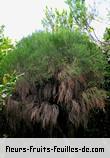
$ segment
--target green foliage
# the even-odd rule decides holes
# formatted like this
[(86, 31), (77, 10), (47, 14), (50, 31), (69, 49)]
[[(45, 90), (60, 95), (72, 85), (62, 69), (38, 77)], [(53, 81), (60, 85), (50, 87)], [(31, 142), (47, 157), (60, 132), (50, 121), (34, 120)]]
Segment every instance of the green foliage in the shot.
[(7, 37), (4, 36), (4, 26), (1, 26), (0, 29), (0, 62), (4, 56), (7, 55), (7, 54), (13, 47), (12, 41)]
[(105, 41), (109, 41), (110, 39), (110, 28), (106, 28), (104, 35), (104, 37)]
[(94, 12), (89, 12), (86, 6), (85, 1), (86, 0), (66, 0), (67, 5), (68, 4), (70, 12), (71, 13), (75, 23), (76, 23), (76, 25), (81, 29), (79, 30), (88, 29), (88, 26), (89, 28), (91, 22), (94, 18), (95, 14)]
[(0, 29), (0, 109), (2, 109), (2, 107), (4, 104), (5, 98), (10, 95), (13, 89), (13, 87), (15, 83), (16, 77), (15, 73), (10, 74), (9, 75), (7, 71), (7, 74), (5, 74), (3, 73), (1, 63), (8, 53), (14, 48), (12, 42), (9, 38), (4, 36), (4, 26), (1, 26)]
[(104, 52), (106, 55), (107, 60), (109, 64), (108, 64), (106, 68), (106, 72), (105, 77), (106, 77), (105, 84), (106, 89), (109, 91), (109, 97), (110, 95), (110, 28), (106, 28), (104, 35), (104, 41), (103, 48)]
[(18, 74), (25, 73), (24, 75), (28, 80), (35, 81), (39, 81), (43, 79), (47, 79), (51, 77), (58, 69), (64, 69), (68, 74), (69, 75), (75, 76), (92, 71), (93, 72), (102, 79), (102, 75), (103, 76), (106, 63), (105, 58), (101, 51), (100, 50), (94, 43), (90, 42), (88, 37), (84, 34), (77, 31), (73, 32), (65, 30), (63, 30), (53, 33), (46, 32), (46, 33), (42, 32), (34, 33), (30, 36), (21, 40), (13, 51), (5, 57), (1, 64), (3, 72), (3, 74), (8, 73), (6, 72), (12, 73), (15, 69)]
[(104, 42), (105, 42), (103, 46), (104, 53), (106, 54), (108, 62), (110, 62), (110, 28), (106, 28), (104, 35), (103, 39), (104, 37)]
[(81, 31), (85, 31), (90, 33), (91, 31), (93, 32), (94, 30), (90, 25), (95, 16), (95, 11), (88, 11), (84, 0), (67, 0), (65, 1), (68, 6), (68, 10), (64, 9), (61, 12), (56, 9), (54, 10), (51, 8), (46, 7), (45, 14), (45, 18), (43, 18), (42, 23), (46, 31), (57, 31), (63, 28), (64, 29), (68, 29), (72, 31), (79, 29)]
[(10, 75), (11, 74), (4, 74), (4, 76), (1, 84), (0, 85), (0, 108), (1, 110), (4, 104), (5, 106), (5, 99), (9, 96), (11, 96), (12, 92), (14, 89), (16, 82), (16, 81), (18, 77), (17, 78), (15, 71), (14, 73)]
[(45, 14), (45, 19), (44, 17), (42, 21), (43, 27), (47, 30), (45, 31), (50, 31), (54, 32), (59, 30), (63, 28), (66, 29), (73, 30), (73, 21), (72, 14), (63, 9), (63, 11), (59, 12), (57, 9), (53, 10), (52, 8), (48, 9), (50, 8), (46, 7)]
[[(0, 64), (1, 66), (1, 63), (2, 61), (11, 50), (15, 48), (14, 47), (11, 40), (7, 37), (4, 36), (4, 25), (0, 26)], [(2, 79), (4, 75), (2, 71), (2, 67), (0, 66), (0, 84), (2, 80)]]

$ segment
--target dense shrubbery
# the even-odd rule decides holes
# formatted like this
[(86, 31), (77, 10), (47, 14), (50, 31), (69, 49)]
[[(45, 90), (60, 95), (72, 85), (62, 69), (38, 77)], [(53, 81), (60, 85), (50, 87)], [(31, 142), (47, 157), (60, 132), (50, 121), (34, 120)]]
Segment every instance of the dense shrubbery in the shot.
[(3, 60), (1, 64), (3, 72), (3, 74), (8, 72), (12, 73), (15, 69), (17, 73), (22, 74), (20, 73), (25, 73), (25, 77), (29, 80), (35, 81), (45, 79), (47, 79), (53, 75), (56, 70), (61, 69), (65, 69), (66, 73), (67, 71), (70, 76), (78, 76), (83, 73), (94, 72), (99, 78), (100, 76), (100, 81), (103, 80), (104, 68), (105, 70), (106, 62), (105, 57), (104, 55), (98, 47), (92, 42), (90, 42), (89, 38), (84, 34), (82, 34), (78, 32), (72, 32), (64, 30), (59, 32), (53, 33), (47, 33), (41, 32), (32, 34), (32, 36), (28, 36), (28, 37), (23, 39), (19, 42), (14, 50)]
[[(93, 29), (90, 24), (94, 18), (95, 12), (89, 13), (84, 1), (80, 0), (76, 1), (68, 0), (66, 2), (69, 7), (69, 12), (64, 9), (61, 13), (56, 9), (54, 13), (53, 10), (47, 8), (45, 15), (46, 15), (42, 22), (47, 31), (52, 31), (50, 32), (36, 32), (18, 42), (15, 49), (8, 38), (5, 38), (3, 33), (4, 27), (1, 27), (0, 32), (0, 124), (1, 136), (6, 133), (10, 137), (27, 137), (72, 137), (76, 136), (81, 137), (94, 137), (103, 136), (107, 137), (109, 134), (109, 116), (109, 105), (106, 107), (106, 98), (107, 96), (104, 88), (109, 89), (109, 67), (107, 59), (109, 59), (109, 30), (108, 28), (104, 36), (105, 40), (104, 53), (95, 42), (98, 40)], [(93, 32), (97, 40), (92, 36), (91, 32)], [(6, 130), (10, 128), (10, 133)], [(107, 82), (103, 82), (105, 78)], [(88, 126), (85, 131), (84, 128)], [(83, 129), (79, 134), (81, 128)], [(6, 126), (4, 129), (4, 123)], [(106, 131), (104, 130), (106, 125)], [(99, 131), (99, 133), (95, 132)]]
[[(78, 127), (81, 123), (83, 126), (87, 126), (88, 115), (90, 110), (96, 107), (102, 109), (105, 107), (105, 100), (106, 96), (105, 92), (102, 88), (106, 64), (106, 60), (104, 55), (101, 51), (96, 44), (90, 41), (88, 36), (83, 33), (79, 32), (73, 32), (66, 30), (59, 31), (52, 33), (38, 32), (34, 33), (26, 38), (24, 38), (17, 44), (15, 49), (8, 54), (1, 62), (2, 72), (2, 76), (7, 73), (11, 74), (15, 71), (18, 75), (23, 74), (22, 78), (18, 81), (14, 90), (11, 97), (9, 97), (6, 104), (6, 108), (8, 123), (13, 130), (16, 131), (20, 130), (21, 126), (23, 126), (25, 132), (29, 128), (36, 133), (35, 137), (44, 137), (47, 132), (46, 138), (47, 137), (59, 136), (64, 137), (74, 137), (74, 129)], [(44, 132), (39, 135), (40, 130)]]

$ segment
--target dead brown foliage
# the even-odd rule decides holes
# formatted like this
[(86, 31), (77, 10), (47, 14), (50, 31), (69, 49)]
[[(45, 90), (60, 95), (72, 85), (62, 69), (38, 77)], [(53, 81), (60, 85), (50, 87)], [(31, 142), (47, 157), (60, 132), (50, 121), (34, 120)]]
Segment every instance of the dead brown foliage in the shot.
[[(102, 110), (105, 106), (105, 96), (106, 98), (105, 92), (101, 90), (96, 87), (88, 87), (88, 84), (90, 80), (90, 78), (88, 74), (82, 75), (78, 77), (73, 78), (69, 76), (63, 79), (61, 79), (61, 72), (62, 74), (61, 70), (58, 74), (56, 72), (55, 74), (52, 78), (47, 81), (44, 81), (44, 84), (39, 85), (41, 84), (34, 85), (34, 94), (30, 83), (24, 80), (19, 81), (17, 85), (16, 86), (16, 91), (14, 92), (16, 97), (13, 97), (14, 95), (8, 99), (6, 106), (7, 114), (7, 116), (10, 126), (16, 128), (16, 122), (18, 122), (22, 121), (31, 126), (39, 124), (42, 129), (48, 129), (50, 130), (56, 128), (60, 130), (60, 131), (69, 126), (66, 124), (70, 123), (72, 128), (76, 128), (81, 124), (85, 126), (87, 125), (87, 117), (89, 113), (90, 110), (95, 107), (98, 108), (102, 108)], [(70, 130), (72, 129), (68, 129), (66, 130)]]

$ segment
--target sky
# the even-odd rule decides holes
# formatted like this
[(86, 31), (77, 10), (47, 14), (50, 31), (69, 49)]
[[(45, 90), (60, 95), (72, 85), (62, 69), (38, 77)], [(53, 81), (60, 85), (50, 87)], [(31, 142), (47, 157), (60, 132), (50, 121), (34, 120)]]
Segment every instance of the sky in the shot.
[[(23, 37), (28, 35), (35, 31), (40, 30), (44, 29), (43, 28), (41, 24), (41, 21), (44, 16), (44, 11), (47, 4), (48, 7), (57, 8), (60, 10), (67, 7), (63, 0), (0, 0), (0, 25), (5, 25), (5, 35), (9, 37), (14, 40), (19, 40)], [(104, 32), (105, 28), (108, 24), (106, 20), (105, 22), (107, 12), (107, 8), (110, 8), (110, 0), (86, 0), (87, 4), (92, 5), (94, 5), (94, 1), (99, 13), (100, 17), (103, 17), (103, 20), (100, 20), (100, 22), (94, 22), (93, 25), (98, 36), (101, 38)]]

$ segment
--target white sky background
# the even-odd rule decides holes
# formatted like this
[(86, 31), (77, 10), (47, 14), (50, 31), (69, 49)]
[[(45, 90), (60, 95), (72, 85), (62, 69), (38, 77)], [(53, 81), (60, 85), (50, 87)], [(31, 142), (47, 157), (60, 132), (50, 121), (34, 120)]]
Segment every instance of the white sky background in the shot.
[[(30, 34), (36, 30), (42, 30), (41, 20), (44, 16), (44, 10), (46, 5), (53, 8), (57, 8), (59, 9), (66, 8), (66, 3), (65, 5), (64, 0), (0, 0), (0, 25), (5, 25), (5, 34), (11, 38), (15, 40), (15, 39), (18, 40), (22, 38), (24, 36), (28, 36), (26, 35)], [(110, 6), (110, 0), (86, 0), (87, 2), (88, 3), (92, 5), (95, 1), (96, 2), (96, 6), (99, 11), (99, 15), (104, 18), (103, 19), (103, 20), (106, 19), (107, 9), (108, 8), (109, 10)], [(96, 32), (99, 37), (102, 37), (102, 35), (104, 31), (107, 24), (106, 23), (108, 22), (104, 21), (99, 23), (100, 22), (96, 22), (93, 24), (95, 27)]]

